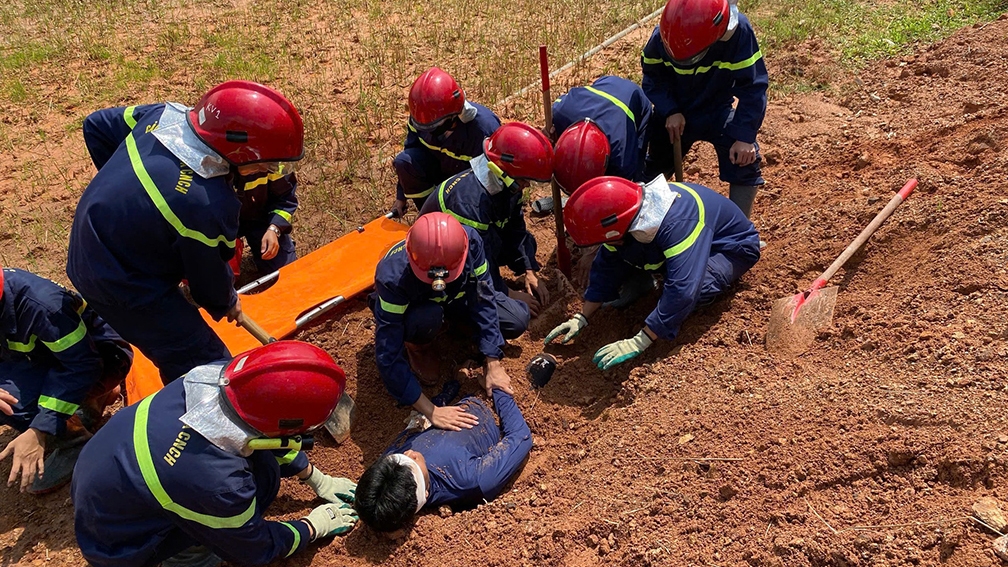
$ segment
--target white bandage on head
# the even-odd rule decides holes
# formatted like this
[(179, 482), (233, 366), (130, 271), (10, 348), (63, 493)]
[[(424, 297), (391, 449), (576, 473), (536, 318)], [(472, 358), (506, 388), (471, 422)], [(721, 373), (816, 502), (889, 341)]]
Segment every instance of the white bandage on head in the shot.
[(419, 463), (401, 453), (396, 453), (389, 456), (389, 459), (394, 462), (408, 467), (416, 483), (416, 495), (417, 503), (416, 512), (420, 511), (426, 503), (427, 495), (426, 484), (424, 480), (424, 476)]

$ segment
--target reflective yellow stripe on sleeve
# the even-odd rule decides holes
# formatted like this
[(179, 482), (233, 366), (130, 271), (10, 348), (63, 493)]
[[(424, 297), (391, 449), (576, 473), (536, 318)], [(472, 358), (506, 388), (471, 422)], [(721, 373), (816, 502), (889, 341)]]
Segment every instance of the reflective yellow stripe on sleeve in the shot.
[(282, 171), (282, 164), (280, 170), (275, 173), (271, 173), (255, 179), (246, 183), (244, 187), (244, 191), (248, 191), (254, 189), (259, 186), (266, 184), (266, 183), (278, 180), (284, 177), (284, 173)]
[(488, 269), (488, 262), (486, 259), (482, 264), (473, 271), (473, 275), (478, 277), (485, 273)]
[(291, 463), (298, 456), (299, 452), (298, 450), (292, 450), (281, 456), (275, 457), (276, 460), (279, 465), (286, 465)]
[(301, 536), (300, 533), (294, 526), (287, 522), (280, 522), (284, 525), (290, 529), (293, 533), (294, 537), (294, 541), (291, 548), (285, 557), (290, 557), (297, 549), (300, 543)]
[(611, 252), (616, 252), (617, 250), (615, 246), (608, 244), (603, 244), (602, 247)]
[(383, 298), (379, 297), (379, 303), (382, 310), (388, 313), (397, 314), (401, 315), (407, 310), (408, 304), (405, 305), (395, 304), (385, 301)]
[(14, 352), (26, 353), (30, 352), (34, 349), (37, 337), (33, 334), (29, 339), (27, 343), (22, 343), (10, 340), (7, 340), (8, 349)]
[(145, 483), (154, 497), (165, 510), (173, 513), (186, 520), (195, 522), (213, 529), (233, 529), (241, 527), (253, 517), (256, 507), (256, 499), (253, 498), (247, 510), (240, 514), (228, 517), (223, 517), (204, 514), (193, 511), (174, 502), (167, 493), (161, 483), (156, 471), (152, 458), (148, 439), (147, 428), (149, 409), (152, 400), (157, 394), (153, 394), (142, 400), (137, 407), (133, 432), (134, 450), (141, 473)]
[(437, 186), (432, 186), (426, 190), (419, 193), (411, 194), (404, 194), (405, 198), (415, 199), (422, 198), (426, 197), (432, 193)]
[(136, 107), (134, 106), (127, 106), (124, 111), (124, 119), (126, 124), (131, 131), (136, 126), (137, 122), (134, 117), (133, 114)]
[(53, 353), (61, 352), (77, 344), (86, 335), (87, 329), (82, 319), (77, 328), (70, 333), (52, 342), (41, 341)]
[(457, 293), (454, 297), (450, 298), (445, 296), (433, 298), (430, 300), (436, 303), (442, 303), (446, 301), (451, 302), (462, 298), (466, 295), (464, 290)]
[(79, 405), (68, 402), (55, 398), (43, 395), (41, 395), (38, 400), (38, 406), (58, 413), (70, 416), (74, 414), (79, 407)]
[(292, 216), (289, 212), (279, 209), (271, 211), (272, 214), (275, 214), (286, 220), (288, 223), (291, 222)]
[(673, 183), (671, 184), (689, 193), (696, 201), (698, 208), (698, 220), (696, 225), (689, 235), (681, 242), (665, 250), (664, 255), (667, 259), (678, 255), (690, 248), (697, 239), (705, 226), (705, 209), (703, 201), (695, 191), (687, 185), (680, 183)]
[(134, 171), (148, 195), (165, 219), (181, 236), (192, 239), (211, 247), (223, 244), (232, 249), (235, 247), (235, 240), (228, 240), (223, 234), (213, 239), (198, 231), (185, 227), (177, 216), (171, 209), (146, 170), (138, 151), (134, 137), (131, 132), (126, 138), (125, 142)]
[(594, 87), (590, 86), (586, 86), (585, 89), (609, 101), (625, 112), (625, 113), (630, 119), (632, 121), (636, 122), (633, 112), (621, 101), (612, 95)]

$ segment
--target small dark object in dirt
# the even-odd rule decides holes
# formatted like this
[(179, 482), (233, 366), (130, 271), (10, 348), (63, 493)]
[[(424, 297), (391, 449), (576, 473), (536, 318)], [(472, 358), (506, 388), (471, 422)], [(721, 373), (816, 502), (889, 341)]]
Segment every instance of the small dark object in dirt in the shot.
[(453, 379), (444, 383), (441, 392), (432, 398), (431, 401), (435, 406), (443, 407), (449, 405), (458, 395), (462, 386), (458, 380)]
[(537, 216), (543, 216), (552, 212), (553, 208), (553, 198), (549, 196), (545, 196), (532, 202), (531, 207), (533, 213)]
[(533, 387), (538, 388), (544, 387), (550, 380), (556, 368), (557, 364), (556, 360), (552, 355), (545, 353), (541, 353), (532, 358), (527, 367), (527, 369)]

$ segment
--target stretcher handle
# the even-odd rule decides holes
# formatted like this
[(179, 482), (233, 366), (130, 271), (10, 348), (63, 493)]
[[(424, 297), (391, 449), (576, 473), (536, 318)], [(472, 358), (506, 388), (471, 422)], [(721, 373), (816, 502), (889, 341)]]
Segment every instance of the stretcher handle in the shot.
[(264, 330), (261, 326), (254, 321), (248, 316), (243, 313), (242, 315), (241, 326), (260, 342), (264, 345), (277, 341), (276, 339), (270, 336), (268, 332)]

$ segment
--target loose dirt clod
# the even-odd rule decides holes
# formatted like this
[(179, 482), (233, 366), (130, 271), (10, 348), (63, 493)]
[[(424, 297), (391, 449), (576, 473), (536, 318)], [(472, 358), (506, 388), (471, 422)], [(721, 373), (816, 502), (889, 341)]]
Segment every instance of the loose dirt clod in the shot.
[(981, 499), (972, 505), (972, 509), (977, 518), (998, 532), (1004, 534), (1008, 525), (1008, 520), (1001, 509), (1000, 504), (996, 499), (988, 497)]

